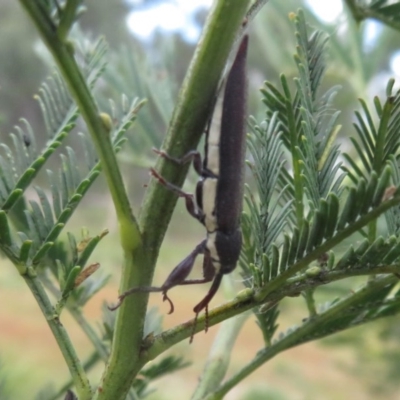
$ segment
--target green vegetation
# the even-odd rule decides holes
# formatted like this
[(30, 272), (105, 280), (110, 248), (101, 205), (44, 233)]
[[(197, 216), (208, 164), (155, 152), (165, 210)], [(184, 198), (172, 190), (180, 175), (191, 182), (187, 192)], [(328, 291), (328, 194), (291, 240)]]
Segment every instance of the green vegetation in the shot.
[[(395, 327), (389, 318), (400, 314), (400, 189), (400, 92), (390, 77), (380, 87), (381, 94), (370, 101), (366, 95), (369, 82), (380, 72), (382, 55), (398, 37), (400, 4), (384, 0), (346, 1), (348, 40), (343, 41), (338, 33), (301, 11), (285, 14), (299, 6), (296, 1), (281, 2), (216, 0), (205, 22), (204, 31), (176, 97), (173, 82), (154, 83), (158, 75), (137, 54), (124, 51), (117, 57), (109, 57), (105, 39), (89, 40), (77, 26), (90, 11), (77, 0), (19, 0), (57, 67), (42, 85), (36, 97), (43, 115), (43, 130), (23, 118), (10, 135), (3, 135), (0, 150), (0, 248), (5, 260), (2, 275), (15, 268), (36, 301), (64, 358), (65, 372), (64, 384), (45, 387), (53, 378), (48, 376), (37, 399), (140, 399), (149, 396), (159, 378), (179, 373), (190, 364), (187, 357), (169, 350), (205, 328), (220, 325), (196, 389), (191, 388), (193, 399), (220, 399), (268, 361), (291, 348), (323, 338), (328, 346), (351, 346), (362, 363), (377, 358), (385, 371), (378, 372), (370, 390), (389, 394), (399, 362)], [(184, 322), (188, 315), (179, 315), (179, 323), (165, 330), (162, 325), (162, 314), (148, 304), (148, 292), (127, 297), (115, 314), (103, 304), (100, 328), (94, 327), (83, 308), (110, 285), (110, 277), (97, 271), (107, 257), (123, 265), (119, 293), (134, 287), (152, 285), (157, 260), (178, 197), (150, 178), (143, 199), (135, 191), (133, 203), (125, 182), (139, 188), (140, 168), (153, 166), (165, 179), (181, 187), (190, 166), (179, 167), (165, 159), (147, 156), (154, 145), (178, 157), (197, 147), (209, 119), (225, 69), (245, 26), (249, 26), (256, 66), (271, 77), (261, 88), (261, 102), (254, 93), (251, 68), (249, 103), (255, 117), (249, 117), (248, 152), (249, 172), (242, 223), (244, 242), (235, 278), (240, 276), (245, 288), (238, 290), (231, 276), (224, 277), (228, 300), (197, 319)], [(119, 239), (106, 243), (108, 231), (99, 227), (97, 205), (84, 204), (98, 178), (103, 176), (114, 210)], [(227, 373), (245, 322), (252, 315), (263, 342), (253, 357), (234, 365), (234, 372)], [(362, 40), (364, 19), (377, 19), (392, 29), (370, 52), (367, 63)], [(389, 342), (382, 357), (373, 358), (368, 345), (359, 336), (378, 319), (381, 325), (379, 336)], [(267, 388), (254, 386), (246, 398), (287, 398), (282, 389), (271, 382)], [(91, 350), (76, 345), (66, 320), (72, 318), (83, 332)], [(347, 109), (351, 96), (341, 101), (341, 91), (361, 96), (352, 127)], [(13, 387), (7, 383), (6, 365), (0, 364), (0, 394), (4, 399), (13, 397)], [(170, 245), (169, 252), (183, 260), (191, 246), (185, 242), (183, 246)], [(295, 305), (297, 325), (288, 328), (289, 302)], [(122, 161), (139, 174), (135, 179), (125, 179)], [(295, 45), (281, 46), (293, 40), (275, 36), (278, 32), (293, 32)], [(329, 74), (329, 64), (340, 63), (339, 74)], [(81, 238), (65, 230), (67, 225), (81, 230)], [(72, 217), (83, 216), (92, 234)], [(169, 126), (162, 145), (159, 133), (163, 125)], [(184, 235), (181, 224), (172, 230), (181, 240)], [(160, 390), (157, 398), (176, 398)], [(113, 265), (111, 281), (118, 279)], [(340, 89), (337, 82), (346, 83), (346, 89)], [(111, 294), (117, 301), (117, 288)], [(133, 126), (134, 136), (126, 133)], [(198, 346), (197, 334), (192, 347)], [(327, 62), (328, 47), (332, 58)]]

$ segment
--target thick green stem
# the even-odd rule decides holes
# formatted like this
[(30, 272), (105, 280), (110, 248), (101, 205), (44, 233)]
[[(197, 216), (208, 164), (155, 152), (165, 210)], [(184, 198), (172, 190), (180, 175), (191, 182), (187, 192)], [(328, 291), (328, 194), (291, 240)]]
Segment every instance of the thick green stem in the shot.
[[(179, 157), (196, 147), (212, 111), (219, 81), (237, 32), (250, 1), (218, 0), (211, 11), (201, 40), (181, 89), (164, 144), (162, 149), (172, 156)], [(126, 298), (118, 312), (110, 359), (101, 384), (95, 398), (99, 400), (111, 400), (124, 399), (134, 377), (145, 363), (140, 356), (142, 337), (148, 294), (139, 294)], [(177, 197), (153, 179), (150, 182), (145, 201), (140, 213), (140, 229), (142, 233), (143, 248), (133, 250), (130, 262), (124, 265), (120, 291), (137, 286), (150, 286), (152, 279), (156, 260), (160, 246), (170, 220)], [(188, 168), (179, 167), (161, 157), (156, 164), (157, 171), (167, 180), (179, 186), (183, 183)]]

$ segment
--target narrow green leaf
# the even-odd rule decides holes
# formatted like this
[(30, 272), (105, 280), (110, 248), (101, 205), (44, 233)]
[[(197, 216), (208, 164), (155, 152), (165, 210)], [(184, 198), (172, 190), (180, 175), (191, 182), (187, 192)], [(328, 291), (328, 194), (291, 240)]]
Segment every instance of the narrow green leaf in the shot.
[(327, 201), (328, 207), (328, 215), (326, 219), (325, 235), (324, 236), (325, 238), (329, 238), (333, 236), (334, 232), (335, 232), (338, 221), (339, 207), (339, 200), (337, 196), (335, 194), (331, 193), (328, 197)]
[(0, 210), (0, 242), (2, 246), (6, 246), (10, 247), (12, 244), (12, 238), (11, 233), (9, 227), (6, 211)]
[(68, 160), (68, 164), (71, 172), (71, 176), (74, 188), (78, 186), (81, 180), (81, 179), (78, 167), (78, 161), (77, 161), (75, 153), (72, 148), (68, 147), (67, 146)]
[[(380, 256), (381, 251), (384, 246), (385, 242), (383, 238), (382, 237), (378, 237), (371, 245), (368, 249), (360, 258), (358, 262), (359, 265), (372, 265), (376, 264), (376, 256), (378, 255), (379, 259), (378, 263), (382, 258)], [(383, 251), (386, 252), (386, 246)]]
[(274, 243), (271, 248), (271, 273), (270, 280), (274, 279), (278, 274), (279, 270), (278, 271), (279, 263), (279, 251), (276, 245)]
[(352, 187), (349, 190), (348, 197), (347, 197), (345, 205), (341, 214), (339, 220), (337, 227), (337, 230), (340, 231), (346, 227), (346, 225), (352, 222), (352, 216), (354, 204), (356, 204), (357, 196), (356, 188)]
[(35, 254), (32, 260), (32, 264), (34, 265), (38, 264), (43, 257), (44, 257), (54, 244), (54, 242), (52, 242), (46, 241)]
[(57, 223), (62, 224), (66, 224), (66, 223), (69, 219), (72, 214), (73, 209), (69, 207), (66, 207), (59, 216), (57, 220)]
[(65, 224), (63, 223), (57, 223), (57, 224), (53, 226), (46, 239), (46, 241), (55, 242), (58, 237), (62, 231), (65, 226)]
[(295, 262), (297, 253), (298, 252), (299, 238), (300, 235), (297, 227), (296, 226), (293, 230), (292, 237), (290, 243), (290, 248), (287, 261), (288, 265), (290, 265)]
[(307, 253), (311, 251), (319, 244), (320, 244), (323, 239), (325, 228), (325, 217), (318, 209), (314, 214), (311, 227), (310, 232), (308, 239), (306, 251)]
[[(73, 175), (71, 169), (71, 165), (69, 165), (68, 160), (68, 159), (64, 154), (60, 154), (60, 158), (62, 159), (62, 173), (64, 176), (65, 183), (66, 187), (66, 197), (68, 198), (70, 194), (74, 193), (74, 186)], [(66, 202), (65, 205), (63, 206), (66, 206)]]
[(354, 252), (354, 248), (351, 244), (348, 249), (347, 249), (345, 253), (338, 262), (335, 267), (335, 270), (342, 270), (349, 267), (349, 266), (353, 265), (354, 261), (357, 257)]
[(69, 232), (67, 234), (70, 248), (71, 250), (73, 262), (75, 265), (78, 258), (77, 245), (77, 243), (74, 236)]
[(370, 242), (368, 239), (364, 239), (358, 246), (355, 251), (355, 254), (359, 257), (361, 257), (367, 250), (370, 246)]
[(382, 105), (378, 96), (375, 96), (373, 100), (376, 111), (380, 119), (382, 117), (383, 109)]
[(16, 188), (20, 188), (20, 189), (24, 190), (29, 186), (32, 181), (33, 178), (36, 174), (36, 170), (32, 168), (27, 168), (21, 176), (16, 184)]
[(61, 208), (63, 209), (67, 206), (68, 202), (69, 193), (68, 186), (67, 178), (65, 173), (63, 169), (60, 169), (59, 174), (59, 187), (58, 187), (60, 195), (61, 201)]
[(263, 254), (262, 258), (263, 276), (263, 285), (267, 283), (270, 279), (271, 269), (271, 267), (269, 259), (266, 255), (267, 254)]
[(328, 259), (327, 264), (326, 266), (327, 270), (332, 270), (335, 264), (335, 254), (334, 252), (330, 250), (328, 254)]
[(290, 237), (286, 234), (284, 234), (282, 250), (281, 251), (279, 267), (279, 274), (281, 274), (286, 270), (288, 266), (288, 262), (290, 245)]
[(298, 248), (296, 256), (296, 259), (300, 259), (304, 254), (307, 244), (309, 236), (309, 222), (305, 219), (302, 225), (302, 228), (300, 236)]
[(382, 261), (385, 264), (391, 264), (395, 262), (398, 262), (398, 260), (400, 256), (400, 242), (390, 250), (384, 257)]
[(354, 128), (355, 128), (359, 138), (363, 143), (363, 147), (367, 153), (368, 155), (368, 159), (372, 160), (373, 154), (373, 150), (375, 147), (375, 143), (373, 139), (373, 136), (366, 125), (364, 120), (361, 115), (357, 110), (354, 114), (356, 118), (358, 123), (353, 123)]
[[(2, 204), (8, 197), (8, 190), (7, 190), (3, 180), (1, 176), (0, 179), (0, 196)], [(1, 171), (1, 166), (0, 169)]]
[(20, 263), (23, 264), (27, 265), (28, 263), (30, 251), (33, 243), (32, 240), (25, 240), (22, 244), (20, 248), (20, 252), (19, 257)]
[(50, 187), (52, 195), (52, 201), (55, 217), (57, 218), (60, 216), (61, 212), (61, 200), (60, 198), (58, 186), (55, 174), (50, 170), (46, 170), (50, 183)]
[(2, 210), (6, 211), (10, 210), (21, 197), (23, 193), (23, 190), (19, 189), (14, 189), (16, 190), (13, 190), (6, 201), (2, 207)]
[(54, 221), (51, 206), (46, 195), (42, 189), (38, 186), (34, 187), (38, 195), (43, 213), (45, 226), (46, 226), (46, 230), (49, 231), (52, 227), (54, 223)]
[(100, 241), (108, 232), (109, 231), (105, 230), (101, 234), (94, 237), (86, 244), (85, 248), (81, 251), (80, 255), (76, 264), (84, 268), (88, 261), (95, 248), (96, 248)]
[(31, 206), (32, 211), (31, 212), (32, 219), (37, 233), (40, 239), (40, 242), (44, 241), (47, 235), (48, 230), (47, 229), (43, 215), (42, 211), (36, 201), (30, 200), (29, 203)]
[(75, 285), (75, 280), (82, 270), (82, 266), (74, 266), (69, 272), (69, 273), (66, 280), (62, 295), (64, 297), (67, 295), (74, 289)]
[(376, 172), (374, 171), (373, 170), (368, 181), (362, 205), (361, 205), (360, 209), (363, 213), (367, 212), (372, 205), (374, 197), (378, 183), (378, 176)]
[(380, 204), (383, 198), (385, 192), (389, 185), (389, 181), (390, 181), (392, 175), (390, 166), (386, 166), (381, 175), (377, 183), (377, 185), (374, 193), (372, 197), (372, 206), (376, 207)]
[(366, 132), (370, 131), (374, 139), (375, 138), (376, 139), (378, 135), (377, 133), (373, 119), (369, 111), (368, 107), (366, 103), (363, 99), (359, 99), (359, 102), (364, 112), (368, 125), (368, 130), (366, 130)]

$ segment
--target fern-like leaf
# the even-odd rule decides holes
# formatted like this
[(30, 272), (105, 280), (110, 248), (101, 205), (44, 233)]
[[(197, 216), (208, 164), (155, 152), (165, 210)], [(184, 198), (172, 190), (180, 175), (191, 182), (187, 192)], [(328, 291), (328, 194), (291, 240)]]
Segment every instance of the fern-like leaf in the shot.
[[(375, 109), (379, 120), (377, 125), (366, 103), (362, 99), (360, 102), (364, 117), (360, 112), (356, 112), (357, 123), (353, 123), (359, 140), (351, 138), (357, 158), (345, 152), (344, 156), (351, 168), (345, 168), (353, 182), (357, 184), (360, 177), (367, 178), (374, 171), (380, 175), (385, 165), (390, 161), (392, 156), (397, 154), (400, 144), (400, 139), (398, 133), (400, 126), (400, 91), (397, 91), (393, 96), (392, 91), (394, 80), (389, 80), (386, 91), (387, 97), (383, 106), (377, 96), (374, 100)], [(360, 160), (361, 166), (356, 162)]]

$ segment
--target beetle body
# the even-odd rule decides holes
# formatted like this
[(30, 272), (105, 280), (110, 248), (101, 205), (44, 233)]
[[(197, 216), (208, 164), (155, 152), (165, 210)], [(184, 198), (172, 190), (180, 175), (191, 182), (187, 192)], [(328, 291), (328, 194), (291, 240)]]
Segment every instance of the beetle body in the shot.
[[(205, 143), (205, 153), (203, 163), (198, 151), (192, 151), (180, 159), (176, 159), (161, 151), (155, 151), (160, 155), (178, 164), (182, 164), (192, 161), (195, 169), (201, 176), (196, 188), (195, 202), (192, 194), (188, 194), (172, 184), (168, 182), (152, 168), (151, 173), (159, 182), (185, 199), (188, 212), (205, 226), (207, 233), (207, 238), (200, 243), (184, 260), (175, 267), (161, 287), (143, 287), (133, 288), (120, 295), (120, 302), (114, 309), (118, 307), (127, 295), (137, 292), (162, 292), (165, 300), (169, 301), (171, 308), (170, 313), (174, 311), (174, 306), (167, 294), (168, 290), (177, 285), (197, 284), (213, 281), (208, 293), (194, 308), (196, 315), (205, 308), (207, 317), (209, 303), (219, 288), (223, 275), (232, 272), (236, 266), (240, 253), (242, 242), (240, 226), (240, 216), (242, 209), (245, 160), (245, 119), (246, 97), (246, 79), (245, 68), (248, 37), (244, 36), (234, 62), (227, 78), (224, 95), (221, 126), (220, 130), (216, 132), (208, 130)], [(204, 254), (202, 279), (187, 279), (193, 267), (196, 258), (199, 254)]]

